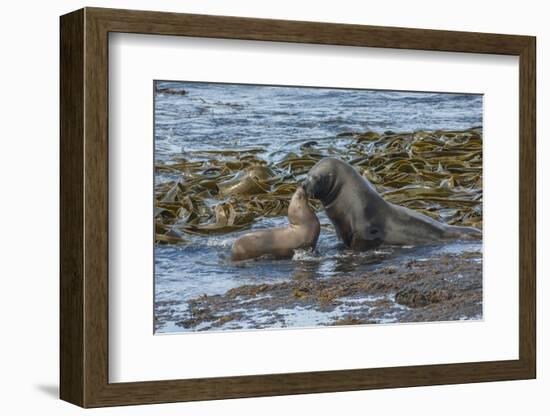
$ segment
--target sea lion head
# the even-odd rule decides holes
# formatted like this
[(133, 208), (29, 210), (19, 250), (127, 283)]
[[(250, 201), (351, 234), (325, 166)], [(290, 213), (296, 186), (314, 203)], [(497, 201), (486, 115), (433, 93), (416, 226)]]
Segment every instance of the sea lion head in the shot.
[(331, 196), (337, 189), (337, 176), (343, 162), (339, 159), (327, 157), (322, 159), (313, 166), (308, 173), (306, 179), (303, 184), (304, 189), (308, 197), (321, 200), (325, 204), (331, 202)]
[(315, 216), (315, 214), (308, 204), (308, 198), (304, 189), (302, 186), (298, 186), (297, 190), (296, 190), (291, 199), (288, 209), (288, 217), (291, 224), (303, 224), (311, 220), (312, 216)]

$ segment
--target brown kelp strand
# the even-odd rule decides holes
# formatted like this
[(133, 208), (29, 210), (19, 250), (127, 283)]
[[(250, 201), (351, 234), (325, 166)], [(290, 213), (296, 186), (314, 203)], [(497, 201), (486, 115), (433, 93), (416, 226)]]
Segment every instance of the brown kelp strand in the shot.
[[(356, 167), (360, 173), (372, 183), (386, 200), (417, 210), (440, 221), (455, 225), (482, 227), (482, 132), (479, 127), (462, 131), (423, 131), (411, 133), (377, 132), (358, 133), (346, 132), (338, 136), (338, 145), (327, 139), (308, 140), (284, 154), (270, 155), (264, 148), (204, 150), (186, 153), (177, 158), (155, 166), (157, 177), (162, 174), (164, 181), (157, 180), (155, 188), (155, 206), (156, 242), (160, 244), (186, 243), (189, 235), (227, 234), (249, 228), (261, 218), (286, 216), (290, 198), (311, 167), (325, 156), (339, 157)], [(323, 207), (316, 201), (310, 201), (315, 210), (320, 211)]]

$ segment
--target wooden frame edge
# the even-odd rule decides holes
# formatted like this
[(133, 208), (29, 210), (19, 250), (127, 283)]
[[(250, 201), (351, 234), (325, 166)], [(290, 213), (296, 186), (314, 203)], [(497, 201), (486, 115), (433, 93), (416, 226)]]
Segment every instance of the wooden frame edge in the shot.
[(519, 322), (520, 326), (519, 331), (520, 344), (519, 355), (528, 372), (528, 378), (536, 378), (536, 243), (536, 37), (529, 37), (519, 56), (520, 84), (519, 111), (520, 117), (519, 136), (520, 182), (519, 186), (520, 202), (519, 211), (520, 215), (520, 244), (519, 275), (520, 279), (519, 296)]
[[(535, 228), (536, 202), (535, 174), (536, 42), (534, 37), (524, 36), (304, 22), (93, 8), (84, 8), (61, 17), (60, 159), (61, 163), (60, 332), (60, 395), (62, 399), (83, 407), (92, 407), (313, 393), (536, 378)], [(108, 32), (122, 32), (341, 45), (518, 55), (520, 60), (520, 342), (519, 360), (332, 371), (129, 383), (108, 383), (108, 144)]]
[[(121, 406), (143, 404), (213, 400), (321, 393), (442, 385), (533, 379), (529, 368), (520, 360), (485, 362), (397, 367), (317, 372), (276, 374), (198, 379), (137, 382), (127, 383), (113, 383), (106, 385), (94, 399), (87, 403), (87, 407)], [(465, 375), (470, 378), (464, 380)]]
[(82, 9), (60, 18), (60, 388), (59, 393), (61, 399), (81, 406), (85, 406), (84, 393), (84, 375), (86, 370), (84, 362), (84, 314), (83, 259), (84, 251), (83, 206), (84, 188), (83, 184), (84, 162), (83, 150), (84, 126), (84, 10)]

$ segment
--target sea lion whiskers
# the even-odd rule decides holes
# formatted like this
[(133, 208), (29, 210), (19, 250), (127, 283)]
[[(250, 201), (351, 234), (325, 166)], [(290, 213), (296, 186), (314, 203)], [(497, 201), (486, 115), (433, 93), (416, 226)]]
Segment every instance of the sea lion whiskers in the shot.
[(336, 186), (333, 180), (334, 176), (333, 172), (329, 172), (325, 175), (319, 176), (314, 176), (310, 178), (309, 174), (301, 185), (309, 198), (319, 199), (325, 207), (331, 204), (335, 200), (336, 200), (342, 188)]

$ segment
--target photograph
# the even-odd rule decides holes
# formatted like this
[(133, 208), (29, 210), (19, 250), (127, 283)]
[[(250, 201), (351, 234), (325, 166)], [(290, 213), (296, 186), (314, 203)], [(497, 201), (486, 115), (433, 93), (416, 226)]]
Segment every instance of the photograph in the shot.
[(155, 80), (154, 85), (154, 333), (218, 331), (479, 320), (483, 319), (482, 236), (482, 191), (483, 95), (457, 92), (427, 92), (297, 86), (259, 85)]

